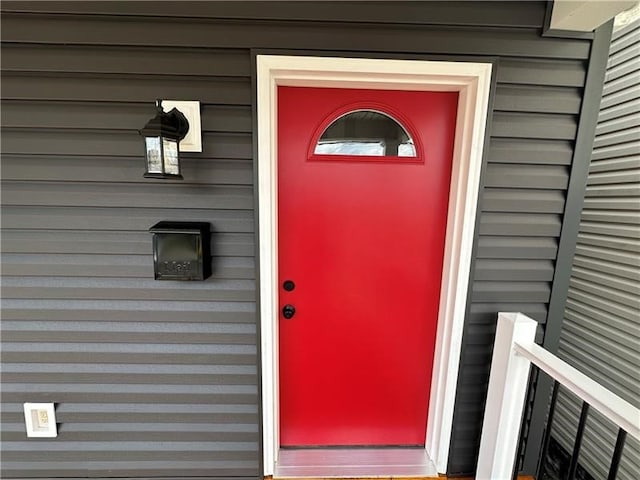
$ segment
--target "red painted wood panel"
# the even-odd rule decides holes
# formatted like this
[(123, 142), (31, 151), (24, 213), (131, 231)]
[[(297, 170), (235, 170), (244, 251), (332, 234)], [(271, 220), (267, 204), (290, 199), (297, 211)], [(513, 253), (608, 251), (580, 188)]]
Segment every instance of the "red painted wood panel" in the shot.
[[(279, 374), (280, 434), (282, 446), (369, 445), (424, 445), (439, 300), (457, 99), (457, 93), (278, 87), (278, 228), (280, 311), (288, 303), (297, 309), (292, 319), (279, 318)], [(396, 160), (369, 162), (347, 157), (326, 161), (309, 159), (310, 145), (331, 117), (351, 105), (371, 104), (400, 120), (419, 144), (420, 161), (411, 163)], [(282, 287), (284, 280), (293, 280), (296, 289), (287, 293)]]

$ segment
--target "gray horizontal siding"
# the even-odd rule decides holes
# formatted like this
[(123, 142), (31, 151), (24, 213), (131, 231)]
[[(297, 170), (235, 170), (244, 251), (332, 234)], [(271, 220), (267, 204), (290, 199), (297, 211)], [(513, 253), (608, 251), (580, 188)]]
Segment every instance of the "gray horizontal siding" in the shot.
[(89, 230), (94, 231), (107, 230), (111, 231), (130, 230), (138, 230), (141, 222), (151, 220), (151, 227), (156, 219), (177, 219), (187, 221), (196, 221), (204, 218), (215, 222), (215, 228), (222, 231), (239, 232), (253, 232), (253, 221), (251, 211), (241, 211), (237, 213), (227, 210), (217, 210), (211, 213), (205, 210), (141, 208), (131, 209), (132, 213), (124, 218), (119, 211), (110, 208), (88, 207), (79, 206), (74, 209), (63, 207), (35, 206), (26, 206), (4, 207), (1, 211), (5, 228), (16, 229), (32, 229), (35, 223), (39, 228), (47, 230), (54, 229)]
[[(1, 113), (3, 122), (8, 121), (16, 131), (21, 128), (46, 130), (50, 125), (56, 125), (60, 129), (114, 131), (129, 131), (134, 130), (149, 120), (148, 105), (140, 103), (123, 103), (75, 102), (63, 110), (59, 109), (59, 104), (54, 101), (28, 101), (5, 100), (6, 102)], [(251, 110), (249, 106), (205, 105), (201, 110), (202, 122), (206, 132), (251, 132)]]
[[(444, 1), (434, 2), (433, 9), (427, 9), (410, 1), (390, 2), (376, 2), (364, 9), (359, 2), (330, 1), (312, 4), (301, 5), (296, 2), (273, 2), (273, 5), (266, 5), (262, 2), (248, 1), (240, 5), (222, 2), (205, 6), (200, 2), (189, 1), (176, 5), (163, 3), (152, 7), (142, 2), (128, 2), (124, 5), (115, 6), (109, 2), (91, 2), (73, 9), (74, 13), (89, 14), (105, 14), (234, 19), (242, 20), (285, 19), (308, 21), (354, 21), (360, 23), (412, 23), (424, 25), (470, 25), (521, 27), (537, 28), (544, 16), (544, 5), (540, 3), (528, 3), (525, 8), (513, 9), (500, 9), (501, 2), (486, 2), (486, 9), (471, 10), (466, 6)], [(33, 2), (29, 4), (22, 2), (5, 2), (3, 9), (7, 11), (51, 13), (67, 13), (70, 7), (64, 2)]]
[(186, 90), (192, 91), (204, 103), (213, 103), (227, 105), (241, 105), (250, 103), (249, 80), (244, 78), (232, 78), (222, 77), (217, 80), (216, 88), (212, 89), (209, 77), (158, 76), (149, 89), (149, 78), (142, 75), (114, 74), (84, 74), (80, 75), (53, 73), (34, 76), (32, 73), (13, 72), (2, 75), (2, 93), (5, 98), (17, 100), (37, 100), (41, 98), (34, 87), (40, 85), (43, 80), (47, 82), (47, 99), (54, 101), (88, 101), (97, 100), (119, 102), (132, 102), (160, 92), (167, 98), (176, 98)]
[[(640, 408), (640, 374), (640, 230), (638, 226), (640, 215), (640, 102), (626, 99), (635, 96), (640, 88), (640, 23), (636, 22), (613, 34), (603, 97), (587, 184), (587, 188), (558, 353), (565, 360), (629, 402)], [(594, 411), (588, 422), (579, 462), (596, 478), (606, 477), (618, 428)], [(578, 399), (564, 391), (559, 397), (557, 422), (552, 432), (568, 451), (572, 448), (580, 405)], [(619, 479), (636, 479), (640, 464), (640, 444), (629, 436), (620, 464)]]
[(495, 163), (521, 163), (525, 162), (529, 165), (567, 165), (571, 164), (573, 152), (573, 148), (571, 142), (567, 141), (522, 138), (518, 139), (500, 138), (492, 138), (488, 146), (490, 160)]
[(213, 204), (221, 211), (235, 209), (252, 210), (253, 192), (251, 186), (212, 186), (204, 185), (190, 186), (177, 184), (167, 185), (151, 185), (141, 192), (138, 184), (133, 183), (124, 185), (71, 182), (20, 182), (14, 181), (3, 186), (3, 206), (40, 206), (49, 202), (61, 207), (107, 208), (136, 206), (136, 208), (145, 209), (155, 208), (165, 202), (173, 209), (183, 209), (204, 210)]
[[(584, 60), (588, 58), (590, 42), (578, 39), (541, 38), (538, 29), (467, 27), (448, 27), (434, 26), (426, 29), (418, 25), (386, 25), (382, 34), (366, 35), (376, 29), (370, 25), (353, 22), (338, 22), (327, 24), (312, 22), (246, 20), (242, 22), (215, 19), (215, 29), (210, 19), (187, 18), (180, 20), (178, 28), (174, 18), (130, 18), (118, 24), (118, 36), (112, 34), (113, 16), (84, 16), (80, 22), (72, 16), (61, 16), (51, 23), (51, 16), (14, 13), (4, 13), (2, 18), (3, 36), (6, 42), (27, 43), (102, 45), (109, 39), (109, 45), (128, 46), (229, 48), (258, 48), (351, 51), (424, 54), (526, 56), (537, 58)], [(176, 35), (166, 35), (166, 31), (175, 31)], [(449, 37), (450, 41), (442, 42), (442, 37)], [(438, 9), (438, 3), (428, 8)]]
[[(3, 156), (2, 177), (4, 181), (25, 181), (94, 182), (97, 177), (106, 182), (121, 184), (137, 183), (137, 177), (141, 167), (136, 163), (140, 156), (100, 156), (99, 162), (89, 155), (80, 155), (55, 157), (47, 153), (33, 155), (21, 153), (15, 154), (8, 153)], [(214, 162), (209, 159), (202, 159), (186, 154), (184, 159), (180, 160), (184, 168), (183, 172), (184, 182), (192, 186), (213, 184), (220, 185), (252, 185), (252, 164), (250, 160), (234, 159), (218, 159)], [(56, 169), (48, 168), (55, 162)], [(165, 184), (170, 184), (174, 181), (168, 180)]]
[[(259, 465), (259, 428), (254, 246), (253, 189), (249, 55), (247, 50), (100, 47), (100, 62), (91, 62), (96, 47), (4, 44), (2, 81), (3, 217), (3, 377), (3, 476), (40, 477), (257, 476)], [(150, 117), (148, 95), (201, 100), (204, 153), (184, 155), (184, 182), (143, 182), (138, 130)], [(148, 227), (164, 219), (206, 221), (212, 224), (213, 277), (204, 283), (154, 282)], [(60, 437), (38, 443), (38, 455), (25, 436), (20, 405), (25, 401), (55, 401)], [(166, 62), (171, 62), (176, 73), (166, 75)]]
[[(146, 278), (152, 267), (150, 258), (138, 255), (102, 255), (62, 254), (6, 254), (1, 257), (3, 274), (10, 276), (26, 276), (61, 277), (65, 276), (76, 277), (82, 277), (88, 270), (96, 277), (119, 277)], [(255, 273), (254, 260), (250, 258), (221, 256), (213, 258), (213, 264), (216, 268), (216, 275), (221, 278), (242, 279), (255, 279)]]
[[(5, 72), (48, 74), (76, 73), (113, 75), (118, 72), (131, 76), (136, 75), (158, 75), (163, 77), (180, 76), (215, 76), (247, 78), (250, 74), (250, 59), (243, 50), (231, 49), (209, 49), (206, 54), (210, 61), (202, 62), (202, 54), (201, 50), (184, 48), (176, 49), (149, 46), (143, 47), (101, 45), (100, 62), (87, 63), (86, 58), (96, 51), (94, 47), (81, 45), (69, 46), (43, 44), (23, 44), (17, 43), (2, 53), (7, 65)], [(172, 65), (172, 71), (167, 71), (166, 64)]]
[[(117, 230), (98, 229), (94, 230), (82, 230), (83, 225), (78, 225), (76, 229), (53, 223), (50, 230), (38, 230), (38, 235), (34, 236), (32, 231), (29, 227), (6, 230), (3, 236), (3, 245), (6, 252), (16, 253), (61, 254), (134, 255), (149, 255), (149, 238), (146, 232), (128, 231), (125, 235)], [(254, 251), (254, 238), (252, 233), (233, 233), (215, 232), (214, 256), (252, 256)], [(151, 258), (147, 256), (144, 260), (138, 259), (151, 266)]]
[[(4, 475), (30, 477), (201, 476), (222, 478), (259, 475), (254, 236), (251, 48), (376, 57), (433, 58), (499, 59), (496, 69), (497, 84), (478, 223), (477, 258), (466, 325), (448, 473), (474, 473), (497, 311), (519, 310), (545, 324), (591, 42), (584, 39), (541, 38), (546, 2), (374, 2), (363, 9), (361, 2), (268, 2), (182, 2), (179, 6), (164, 2), (2, 2), (2, 119), (3, 319), (7, 391), (3, 390)], [(204, 153), (184, 155), (184, 182), (144, 182), (138, 129), (148, 120), (154, 98), (201, 100)], [(153, 282), (148, 227), (165, 218), (212, 222), (213, 277), (202, 284)], [(40, 399), (56, 401), (64, 430), (37, 455), (19, 431), (21, 402)]]
[[(9, 154), (15, 153), (33, 155), (57, 155), (90, 156), (95, 154), (96, 145), (102, 146), (95, 158), (101, 158), (105, 160), (111, 156), (126, 156), (132, 159), (139, 155), (140, 145), (139, 133), (130, 131), (125, 132), (111, 131), (100, 132), (83, 130), (79, 131), (29, 130), (6, 126), (3, 130), (3, 146)], [(203, 147), (203, 154), (212, 159), (251, 159), (251, 135), (247, 133), (209, 133), (205, 131), (202, 135)]]

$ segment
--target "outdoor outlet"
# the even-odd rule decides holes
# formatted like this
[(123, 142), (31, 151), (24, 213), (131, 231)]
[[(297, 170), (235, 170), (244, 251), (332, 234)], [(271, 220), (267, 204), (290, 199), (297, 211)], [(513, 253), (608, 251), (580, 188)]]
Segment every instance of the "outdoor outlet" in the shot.
[(162, 100), (162, 107), (165, 112), (169, 112), (171, 109), (175, 108), (181, 112), (187, 119), (189, 123), (189, 129), (184, 139), (180, 140), (180, 152), (202, 152), (201, 124), (200, 105), (200, 101), (188, 101)]
[(24, 403), (24, 411), (26, 428), (28, 437), (57, 437), (57, 432), (54, 403)]

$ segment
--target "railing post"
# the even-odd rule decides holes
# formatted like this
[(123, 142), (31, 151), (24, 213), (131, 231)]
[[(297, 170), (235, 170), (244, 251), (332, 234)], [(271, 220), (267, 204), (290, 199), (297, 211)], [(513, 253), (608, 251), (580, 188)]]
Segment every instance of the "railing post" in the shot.
[(476, 476), (476, 480), (509, 480), (512, 476), (529, 375), (530, 360), (516, 354), (513, 346), (516, 341), (522, 344), (534, 342), (537, 322), (519, 313), (502, 313), (498, 314), (498, 320), (481, 439)]

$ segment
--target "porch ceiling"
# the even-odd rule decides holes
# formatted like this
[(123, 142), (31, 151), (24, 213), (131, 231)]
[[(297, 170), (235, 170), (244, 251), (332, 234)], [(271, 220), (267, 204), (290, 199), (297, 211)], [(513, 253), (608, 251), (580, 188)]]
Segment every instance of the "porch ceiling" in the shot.
[(554, 30), (559, 30), (583, 32), (590, 32), (611, 19), (619, 13), (635, 6), (638, 2), (635, 0), (611, 0), (607, 1), (591, 0), (555, 0), (553, 6), (550, 28)]

